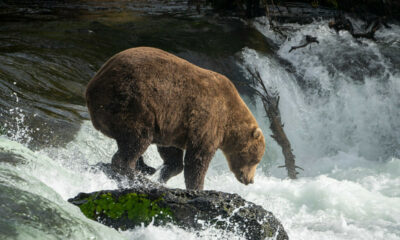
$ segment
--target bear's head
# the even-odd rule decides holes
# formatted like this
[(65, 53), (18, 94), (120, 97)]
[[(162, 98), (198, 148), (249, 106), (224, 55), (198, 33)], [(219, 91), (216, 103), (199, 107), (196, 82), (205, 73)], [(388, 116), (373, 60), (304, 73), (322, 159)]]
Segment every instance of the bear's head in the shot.
[(224, 154), (227, 159), (229, 166), (230, 170), (234, 173), (236, 178), (242, 183), (246, 185), (254, 183), (254, 179), (255, 171), (257, 166), (260, 162), (264, 153), (265, 149), (265, 142), (263, 134), (260, 128), (256, 127), (252, 131), (248, 131), (245, 135), (238, 139), (240, 142), (233, 148), (229, 149), (229, 151), (224, 151)]

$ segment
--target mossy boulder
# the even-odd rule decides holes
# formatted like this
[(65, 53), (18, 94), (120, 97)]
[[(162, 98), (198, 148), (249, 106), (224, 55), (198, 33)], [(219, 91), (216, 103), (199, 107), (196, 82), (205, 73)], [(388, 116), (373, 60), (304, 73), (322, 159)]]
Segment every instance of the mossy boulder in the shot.
[(162, 225), (168, 223), (172, 223), (184, 228), (195, 229), (199, 229), (210, 226), (236, 232), (236, 233), (244, 236), (248, 239), (263, 239), (276, 236), (276, 239), (289, 239), (281, 223), (276, 219), (272, 213), (265, 210), (260, 206), (245, 200), (238, 195), (214, 191), (191, 191), (179, 189), (136, 187), (129, 189), (104, 191), (89, 193), (81, 193), (77, 196), (69, 201), (78, 206), (87, 217), (94, 220), (117, 229), (130, 229), (143, 224), (147, 225), (151, 222), (156, 225)]
[(279, 240), (288, 239), (288, 236), (279, 220), (277, 220), (271, 212), (267, 211), (260, 206), (245, 200), (238, 195), (215, 191), (197, 191), (178, 189), (169, 189), (159, 185), (156, 187), (153, 185), (145, 187), (141, 185), (137, 185), (127, 189), (121, 189), (95, 192), (91, 193), (81, 193), (74, 198), (68, 200), (69, 202), (80, 207), (81, 211), (89, 218), (117, 229), (130, 229), (142, 224), (146, 225), (151, 222), (155, 225), (163, 225), (169, 223), (188, 229), (200, 229), (211, 226), (233, 232), (243, 236), (247, 239), (252, 239), (259, 240), (272, 237)]

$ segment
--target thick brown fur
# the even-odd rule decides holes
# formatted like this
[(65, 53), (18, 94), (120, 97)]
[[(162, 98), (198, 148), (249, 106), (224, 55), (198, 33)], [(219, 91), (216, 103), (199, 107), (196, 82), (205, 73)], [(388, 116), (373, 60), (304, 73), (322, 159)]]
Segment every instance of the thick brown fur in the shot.
[[(118, 152), (113, 156), (112, 165), (122, 172), (126, 172), (130, 169), (135, 169), (136, 162), (151, 143), (156, 144), (165, 164), (161, 172), (161, 180), (165, 182), (171, 177), (178, 174), (184, 169), (185, 182), (188, 189), (203, 189), (204, 179), (210, 161), (217, 149), (221, 149), (227, 158), (230, 168), (240, 182), (245, 184), (252, 183), (256, 166), (262, 158), (265, 148), (264, 137), (255, 119), (229, 79), (218, 73), (198, 67), (180, 58), (159, 49), (147, 47), (139, 47), (126, 50), (117, 54), (107, 61), (89, 83), (86, 92), (86, 101), (94, 127), (109, 137), (116, 139), (118, 146)], [(184, 160), (182, 150), (186, 150)]]

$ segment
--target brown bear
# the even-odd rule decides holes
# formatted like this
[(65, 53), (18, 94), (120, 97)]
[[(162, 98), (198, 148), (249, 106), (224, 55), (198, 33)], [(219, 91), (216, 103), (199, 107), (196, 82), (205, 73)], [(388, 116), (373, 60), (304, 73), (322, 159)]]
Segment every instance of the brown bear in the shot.
[(164, 162), (160, 175), (160, 179), (163, 183), (184, 170), (186, 189), (203, 190), (205, 174), (212, 158), (217, 149), (222, 149), (230, 168), (240, 182), (246, 184), (253, 183), (255, 170), (263, 155), (265, 148), (264, 137), (254, 117), (229, 79), (218, 73), (198, 67), (176, 56), (156, 48), (144, 47), (138, 47), (123, 51), (115, 55), (104, 64), (87, 86), (86, 95), (87, 104), (93, 125), (104, 134), (116, 140), (119, 149), (112, 159), (112, 166), (125, 174), (135, 168), (138, 160), (150, 144), (156, 144), (159, 152)]

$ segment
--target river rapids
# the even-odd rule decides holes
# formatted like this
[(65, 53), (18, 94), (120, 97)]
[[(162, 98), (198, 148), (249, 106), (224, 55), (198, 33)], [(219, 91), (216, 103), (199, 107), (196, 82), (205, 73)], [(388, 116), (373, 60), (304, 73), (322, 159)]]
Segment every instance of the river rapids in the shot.
[[(265, 134), (267, 147), (264, 158), (257, 170), (254, 184), (247, 186), (239, 183), (230, 171), (221, 152), (217, 152), (208, 170), (204, 189), (236, 193), (274, 213), (282, 223), (291, 239), (382, 239), (389, 240), (400, 239), (400, 25), (390, 25), (391, 29), (381, 28), (376, 35), (377, 40), (355, 39), (347, 32), (336, 32), (328, 27), (328, 21), (322, 20), (306, 25), (286, 24), (288, 37), (284, 38), (270, 30), (267, 18), (260, 18), (244, 24), (257, 39), (261, 38), (270, 45), (266, 51), (258, 42), (237, 47), (228, 47), (212, 37), (219, 34), (229, 46), (229, 37), (223, 36), (226, 31), (240, 39), (240, 34), (227, 30), (217, 31), (205, 23), (182, 25), (178, 28), (195, 28), (210, 41), (195, 41), (196, 46), (189, 51), (190, 33), (176, 35), (185, 47), (180, 47), (172, 36), (160, 33), (159, 38), (150, 37), (151, 28), (174, 27), (180, 18), (170, 17), (163, 20), (160, 16), (113, 16), (110, 21), (79, 19), (5, 24), (0, 27), (0, 124), (0, 239), (242, 239), (241, 236), (211, 228), (195, 231), (184, 230), (172, 225), (160, 227), (149, 225), (126, 231), (118, 231), (87, 219), (78, 208), (68, 203), (67, 199), (83, 192), (117, 188), (117, 183), (91, 166), (101, 162), (109, 163), (116, 149), (116, 143), (94, 129), (89, 119), (82, 94), (87, 83), (104, 61), (113, 54), (125, 48), (141, 45), (148, 45), (163, 48), (190, 60), (196, 58), (201, 63), (204, 45), (221, 43), (221, 51), (227, 51), (229, 56), (222, 58), (210, 47), (206, 55), (220, 59), (229, 59), (244, 79), (250, 76), (244, 71), (247, 67), (259, 72), (267, 88), (280, 96), (280, 109), (285, 130), (296, 156), (296, 164), (304, 169), (297, 180), (289, 180), (284, 169), (278, 168), (284, 161), (280, 148), (270, 136), (269, 123), (260, 100), (244, 90), (240, 92), (259, 122)], [(145, 154), (145, 162), (158, 168), (162, 162), (153, 145)], [(306, 35), (317, 36), (319, 43), (289, 52), (292, 46), (300, 45)], [(184, 180), (182, 173), (167, 183), (167, 187), (184, 188)], [(221, 65), (209, 60), (205, 65)]]

